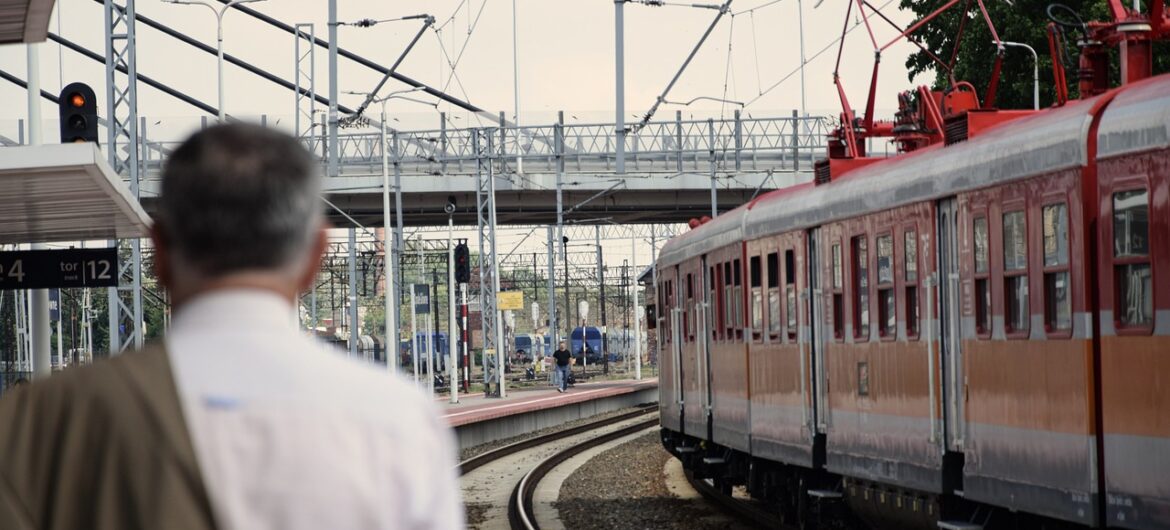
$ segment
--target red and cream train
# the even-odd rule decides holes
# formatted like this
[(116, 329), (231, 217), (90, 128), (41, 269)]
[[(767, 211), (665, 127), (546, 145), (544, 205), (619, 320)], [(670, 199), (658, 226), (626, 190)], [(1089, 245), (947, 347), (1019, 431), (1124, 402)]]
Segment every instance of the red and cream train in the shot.
[(753, 495), (773, 501), (782, 513), (798, 518), (837, 495), (858, 517), (903, 528), (961, 521), (988, 528), (1112, 527), (1153, 530), (1170, 528), (1170, 76), (1160, 76), (996, 126), (952, 145), (934, 145), (823, 180), (767, 194), (669, 241), (656, 263), (663, 443), (690, 468), (725, 485), (746, 484)]

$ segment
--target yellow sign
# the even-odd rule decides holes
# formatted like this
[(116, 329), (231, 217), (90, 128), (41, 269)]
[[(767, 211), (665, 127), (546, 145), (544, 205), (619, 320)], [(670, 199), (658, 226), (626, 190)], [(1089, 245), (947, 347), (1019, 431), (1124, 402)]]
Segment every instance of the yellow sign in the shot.
[(497, 305), (499, 310), (522, 310), (524, 306), (523, 293), (522, 291), (506, 291), (504, 292), (499, 292), (497, 296)]

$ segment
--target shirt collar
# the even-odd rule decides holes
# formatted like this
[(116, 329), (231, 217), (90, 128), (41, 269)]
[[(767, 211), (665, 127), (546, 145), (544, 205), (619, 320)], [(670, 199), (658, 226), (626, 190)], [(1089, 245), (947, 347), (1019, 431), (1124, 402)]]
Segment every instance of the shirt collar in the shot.
[(192, 326), (204, 327), (221, 325), (226, 329), (274, 329), (295, 330), (293, 308), (286, 299), (275, 293), (261, 289), (235, 288), (208, 292), (191, 299), (175, 312), (172, 322), (172, 330), (179, 330)]

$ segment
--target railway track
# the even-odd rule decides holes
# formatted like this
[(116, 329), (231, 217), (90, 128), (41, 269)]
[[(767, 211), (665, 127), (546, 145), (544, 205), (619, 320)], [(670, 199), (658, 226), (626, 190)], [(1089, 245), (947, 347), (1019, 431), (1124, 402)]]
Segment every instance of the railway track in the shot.
[(796, 530), (794, 526), (784, 524), (779, 517), (748, 502), (725, 494), (705, 479), (695, 479), (692, 473), (688, 471), (686, 475), (688, 483), (707, 500), (738, 519), (758, 526), (762, 528), (768, 528), (786, 530)]
[(560, 451), (545, 459), (524, 474), (513, 489), (508, 502), (508, 519), (511, 528), (533, 530), (541, 528), (532, 514), (534, 495), (542, 478), (561, 463), (577, 454), (619, 438), (647, 429), (658, 424), (657, 405), (649, 405), (624, 414), (522, 441), (489, 451), (460, 463), (459, 470), (461, 475), (517, 452), (536, 447), (561, 439), (600, 429), (644, 416), (653, 416), (648, 419), (599, 435)]
[(641, 416), (655, 413), (659, 410), (656, 404), (640, 406), (633, 411), (559, 431), (523, 440), (485, 452), (461, 462), (457, 469), (460, 476), (464, 475), (478, 468), (505, 457), (521, 451), (572, 436), (601, 428)]

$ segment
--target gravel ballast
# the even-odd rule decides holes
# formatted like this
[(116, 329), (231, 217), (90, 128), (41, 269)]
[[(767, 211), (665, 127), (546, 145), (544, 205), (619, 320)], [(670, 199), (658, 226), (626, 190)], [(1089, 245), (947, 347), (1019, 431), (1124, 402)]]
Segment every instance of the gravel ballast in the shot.
[(639, 528), (672, 529), (729, 529), (752, 528), (741, 524), (699, 499), (682, 499), (670, 492), (665, 483), (664, 469), (670, 456), (661, 445), (659, 435), (655, 432), (601, 453), (573, 472), (562, 486), (559, 499), (555, 504), (565, 528), (590, 530)]

